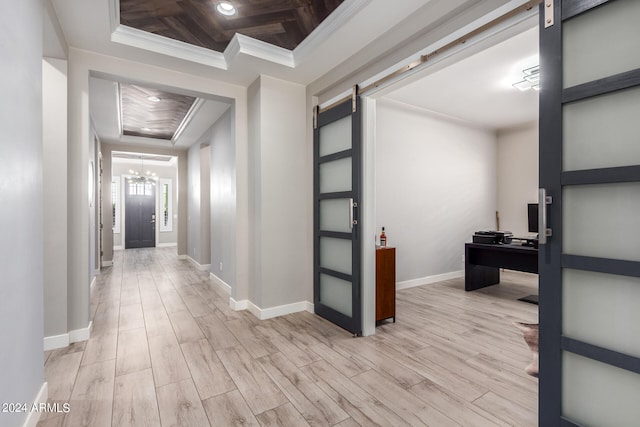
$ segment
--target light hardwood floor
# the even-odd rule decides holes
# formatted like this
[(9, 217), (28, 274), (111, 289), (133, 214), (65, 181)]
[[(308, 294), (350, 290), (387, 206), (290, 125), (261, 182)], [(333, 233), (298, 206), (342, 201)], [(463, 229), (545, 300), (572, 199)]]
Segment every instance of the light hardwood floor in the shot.
[(427, 425), (432, 426), (537, 426), (537, 381), (523, 372), (532, 357), (513, 321), (537, 322), (537, 306), (518, 301), (518, 297), (537, 292), (537, 276), (503, 271), (503, 284), (469, 293), (464, 292), (463, 278), (397, 291), (397, 322), (380, 325), (375, 336), (358, 338), (317, 316), (306, 312), (260, 321), (248, 312), (235, 312), (228, 307), (228, 299), (207, 276), (174, 255), (174, 248), (117, 251), (113, 267), (103, 269), (92, 294), (93, 329), (90, 340), (45, 353), (45, 369), (51, 403), (70, 403), (69, 414), (44, 413), (38, 426), (302, 426), (306, 425), (373, 426)]

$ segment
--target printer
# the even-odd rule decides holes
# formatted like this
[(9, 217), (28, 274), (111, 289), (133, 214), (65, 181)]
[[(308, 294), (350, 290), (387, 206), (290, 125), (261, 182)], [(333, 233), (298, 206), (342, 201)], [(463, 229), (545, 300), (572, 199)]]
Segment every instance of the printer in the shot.
[(479, 231), (473, 234), (473, 243), (496, 244), (507, 244), (511, 243), (513, 237), (513, 233), (509, 231)]

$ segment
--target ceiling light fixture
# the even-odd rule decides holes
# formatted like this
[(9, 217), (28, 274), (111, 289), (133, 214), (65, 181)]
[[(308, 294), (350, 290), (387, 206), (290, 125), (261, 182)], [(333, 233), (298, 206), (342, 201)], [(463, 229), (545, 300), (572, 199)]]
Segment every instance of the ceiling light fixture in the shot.
[(515, 83), (514, 82), (512, 86), (522, 91), (532, 89), (537, 91), (540, 90), (540, 69), (538, 64), (536, 66), (525, 69), (522, 72), (523, 76), (523, 80)]
[(155, 96), (148, 96), (147, 98), (148, 100), (156, 103), (161, 101), (161, 99), (159, 97)]
[(236, 14), (237, 10), (233, 4), (227, 1), (222, 1), (217, 3), (216, 8), (217, 12), (225, 16), (232, 16)]

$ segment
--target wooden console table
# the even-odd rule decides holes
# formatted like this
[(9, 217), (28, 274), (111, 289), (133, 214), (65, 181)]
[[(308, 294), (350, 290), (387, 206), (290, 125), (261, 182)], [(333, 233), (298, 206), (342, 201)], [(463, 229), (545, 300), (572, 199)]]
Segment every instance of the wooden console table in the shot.
[(394, 247), (376, 247), (376, 321), (380, 321), (385, 319), (392, 318), (395, 324), (396, 310), (396, 273), (395, 258), (396, 252)]

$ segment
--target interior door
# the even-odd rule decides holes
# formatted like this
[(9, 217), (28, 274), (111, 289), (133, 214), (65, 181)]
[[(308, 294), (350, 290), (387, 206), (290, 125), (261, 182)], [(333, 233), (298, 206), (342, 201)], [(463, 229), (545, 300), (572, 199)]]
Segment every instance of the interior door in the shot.
[(140, 181), (137, 179), (127, 179), (125, 187), (125, 249), (132, 248), (136, 248), (155, 247), (155, 223), (156, 219), (155, 208), (155, 184), (152, 180)]
[(346, 101), (326, 111), (317, 114), (314, 127), (314, 307), (316, 313), (340, 326), (356, 335), (362, 335), (361, 303), (361, 254), (358, 205), (360, 201), (361, 189), (361, 134), (360, 99), (355, 95), (352, 100)]
[(640, 423), (640, 119), (640, 0), (555, 0), (544, 2), (541, 13), (540, 172), (540, 182), (549, 198), (545, 198), (548, 223), (540, 226), (541, 239), (539, 263), (540, 279), (540, 365), (539, 391), (541, 426), (631, 426)]

